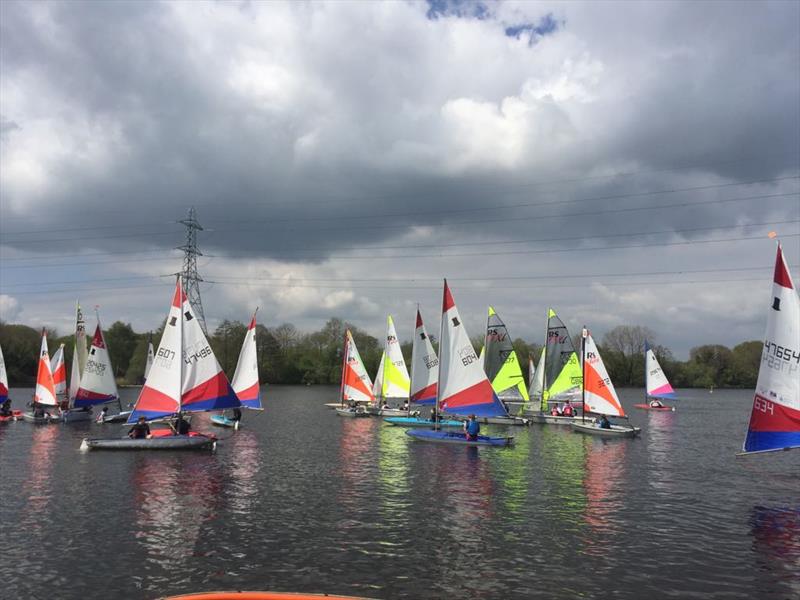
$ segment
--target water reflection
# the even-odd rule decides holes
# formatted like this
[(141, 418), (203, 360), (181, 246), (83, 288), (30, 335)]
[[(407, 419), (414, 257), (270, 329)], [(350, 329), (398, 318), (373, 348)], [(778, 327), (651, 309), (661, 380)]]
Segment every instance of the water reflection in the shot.
[(676, 412), (648, 411), (648, 429), (646, 438), (647, 448), (649, 483), (651, 487), (660, 491), (670, 491), (673, 487), (672, 471), (664, 467), (670, 464), (673, 452), (673, 442), (677, 421)]
[(574, 434), (569, 428), (553, 426), (540, 427), (541, 449), (539, 460), (541, 464), (543, 487), (541, 497), (549, 499), (546, 506), (547, 518), (554, 519), (566, 524), (574, 523), (583, 516), (586, 505), (586, 495), (584, 491), (584, 479), (586, 456), (586, 449), (584, 436)]
[(524, 512), (529, 490), (531, 461), (530, 451), (531, 441), (528, 431), (521, 431), (515, 436), (513, 448), (485, 454), (494, 469), (495, 479), (503, 490), (499, 497), (505, 509), (505, 515), (508, 521), (520, 523), (526, 519)]
[(232, 483), (231, 488), (226, 495), (229, 500), (233, 514), (246, 515), (253, 510), (258, 499), (258, 478), (261, 467), (261, 458), (258, 438), (254, 430), (239, 430), (236, 434), (225, 440), (225, 449), (228, 453), (226, 464), (229, 477)]
[(345, 514), (355, 514), (360, 510), (364, 510), (363, 498), (368, 495), (370, 474), (374, 472), (374, 464), (375, 458), (370, 450), (372, 445), (373, 419), (362, 418), (342, 419), (342, 430), (339, 445), (341, 476), (342, 484), (339, 495), (339, 503)]
[(409, 472), (409, 437), (404, 434), (403, 428), (380, 425), (378, 431), (378, 475), (381, 493), (382, 511), (385, 520), (396, 521), (399, 516), (403, 522), (408, 520), (407, 510), (410, 505), (408, 476)]
[(776, 574), (780, 581), (786, 585), (789, 592), (785, 597), (800, 597), (800, 506), (790, 507), (774, 507), (754, 506), (750, 518), (751, 533), (753, 540), (753, 549), (758, 555), (759, 573), (767, 575), (762, 583), (764, 589), (773, 584)]
[(585, 545), (588, 554), (605, 555), (611, 542), (610, 537), (620, 529), (618, 521), (623, 503), (625, 482), (625, 457), (628, 446), (627, 440), (603, 440), (588, 438), (585, 441), (587, 451), (584, 483), (586, 494), (586, 507), (583, 519), (590, 529)]
[(30, 451), (28, 457), (28, 476), (25, 481), (23, 491), (26, 500), (22, 515), (23, 524), (28, 532), (39, 532), (46, 520), (49, 504), (52, 498), (51, 478), (56, 452), (57, 439), (61, 428), (56, 425), (33, 425), (32, 430), (32, 437)]

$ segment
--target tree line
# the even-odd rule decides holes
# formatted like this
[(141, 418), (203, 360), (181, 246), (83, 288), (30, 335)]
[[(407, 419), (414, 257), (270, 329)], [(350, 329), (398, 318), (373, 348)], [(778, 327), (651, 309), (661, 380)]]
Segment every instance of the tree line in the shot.
[[(644, 383), (644, 350), (646, 340), (654, 351), (664, 371), (674, 387), (755, 387), (762, 349), (762, 341), (746, 341), (732, 348), (716, 344), (704, 345), (692, 348), (688, 361), (676, 361), (669, 349), (656, 343), (653, 331), (641, 326), (618, 326), (603, 336), (600, 351), (610, 376), (617, 387), (642, 387)], [(383, 347), (378, 339), (338, 318), (330, 318), (318, 332), (302, 333), (289, 323), (270, 328), (258, 324), (256, 337), (261, 382), (283, 384), (336, 384), (340, 382), (344, 331), (349, 327), (368, 371), (373, 378), (378, 367)], [(115, 375), (120, 384), (139, 384), (143, 382), (148, 341), (157, 347), (164, 327), (154, 332), (136, 333), (129, 324), (117, 321), (103, 332)], [(32, 386), (35, 382), (41, 331), (24, 325), (0, 323), (0, 340), (10, 384), (14, 386)], [(209, 335), (209, 341), (220, 364), (230, 378), (233, 374), (247, 327), (243, 322), (225, 320)], [(528, 356), (537, 361), (542, 347), (519, 338), (512, 341), (524, 374), (528, 377)], [(57, 337), (54, 331), (47, 331), (50, 353), (54, 355), (59, 345), (64, 343), (66, 364), (71, 365), (74, 344), (74, 336)], [(411, 341), (400, 346), (410, 368)], [(483, 338), (477, 337), (472, 340), (477, 352), (483, 346)], [(574, 338), (576, 349), (580, 349), (580, 336)], [(86, 333), (90, 341), (93, 330)]]

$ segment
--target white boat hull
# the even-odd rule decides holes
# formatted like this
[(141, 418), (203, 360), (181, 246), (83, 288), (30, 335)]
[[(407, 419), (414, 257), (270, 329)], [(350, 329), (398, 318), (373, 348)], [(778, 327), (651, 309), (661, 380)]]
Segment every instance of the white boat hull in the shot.
[(337, 408), (336, 412), (338, 416), (352, 418), (364, 417), (368, 417), (371, 415), (366, 411), (358, 409), (344, 408)]
[(528, 418), (531, 423), (544, 424), (549, 424), (569, 426), (576, 420), (580, 420), (580, 417), (568, 416), (556, 416), (545, 413), (537, 412), (525, 412), (524, 414), (526, 418)]
[(92, 410), (86, 411), (78, 409), (70, 409), (62, 412), (60, 419), (63, 423), (82, 422), (91, 421), (93, 417)]
[(641, 429), (633, 426), (624, 426), (612, 424), (610, 428), (601, 428), (597, 422), (582, 422), (579, 419), (571, 424), (573, 432), (587, 434), (607, 438), (632, 438), (640, 435)]

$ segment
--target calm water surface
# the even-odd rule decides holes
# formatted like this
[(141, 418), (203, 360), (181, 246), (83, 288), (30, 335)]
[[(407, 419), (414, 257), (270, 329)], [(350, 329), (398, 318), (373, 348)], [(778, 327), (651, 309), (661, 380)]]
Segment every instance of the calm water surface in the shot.
[[(513, 449), (476, 449), (419, 443), (377, 419), (343, 419), (322, 405), (335, 400), (338, 387), (265, 387), (266, 412), (245, 414), (244, 428), (235, 433), (210, 427), (205, 414), (196, 418), (193, 427), (225, 436), (215, 453), (80, 453), (82, 437), (120, 435), (122, 426), (83, 424), (36, 426), (22, 422), (0, 425), (0, 596), (11, 598), (153, 598), (170, 593), (223, 589), (251, 589), (339, 593), (377, 598), (704, 598), (800, 598), (800, 451), (737, 459), (753, 396), (749, 391), (684, 391), (675, 413), (650, 413), (630, 408), (632, 420), (643, 428), (641, 439), (602, 441), (550, 426), (514, 428), (517, 444)], [(627, 407), (640, 400), (639, 390), (621, 390)], [(19, 404), (31, 390), (11, 390)], [(124, 398), (134, 400), (139, 390), (123, 390)]]

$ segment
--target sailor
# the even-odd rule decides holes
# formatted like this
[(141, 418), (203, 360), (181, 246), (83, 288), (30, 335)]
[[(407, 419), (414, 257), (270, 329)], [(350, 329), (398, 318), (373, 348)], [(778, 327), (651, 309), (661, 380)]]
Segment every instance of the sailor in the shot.
[(468, 421), (465, 421), (464, 426), (464, 430), (466, 435), (466, 439), (472, 441), (477, 440), (480, 432), (480, 425), (477, 420), (475, 414), (470, 414)]
[(572, 417), (574, 413), (574, 410), (570, 401), (568, 400), (565, 404), (562, 411), (562, 415), (568, 417)]
[(179, 413), (175, 425), (175, 429), (176, 435), (188, 435), (190, 430), (190, 425), (188, 421), (184, 419), (183, 415)]
[(145, 416), (140, 416), (136, 424), (132, 426), (128, 433), (128, 437), (135, 439), (145, 439), (149, 438), (151, 434), (149, 426), (146, 421)]
[(410, 406), (409, 402), (407, 399), (403, 401), (402, 410), (407, 411), (409, 410)]
[(107, 416), (108, 410), (108, 406), (104, 406), (101, 411), (97, 416), (95, 419), (96, 424), (97, 423), (103, 423), (106, 416)]
[(606, 429), (611, 429), (611, 424), (606, 415), (601, 415), (601, 417), (599, 423), (599, 428)]
[(435, 423), (438, 421), (438, 414), (436, 409), (435, 407), (430, 409), (430, 416), (429, 420)]
[(232, 419), (234, 421), (240, 421), (242, 417), (242, 413), (239, 407), (235, 407), (233, 410)]
[(13, 414), (11, 407), (11, 399), (7, 398), (0, 407), (0, 416), (7, 417)]
[(650, 401), (650, 407), (653, 408), (662, 408), (663, 404), (658, 400), (655, 399)]
[(42, 405), (38, 402), (34, 402), (33, 407), (33, 416), (37, 418), (41, 418), (45, 417), (45, 411)]

